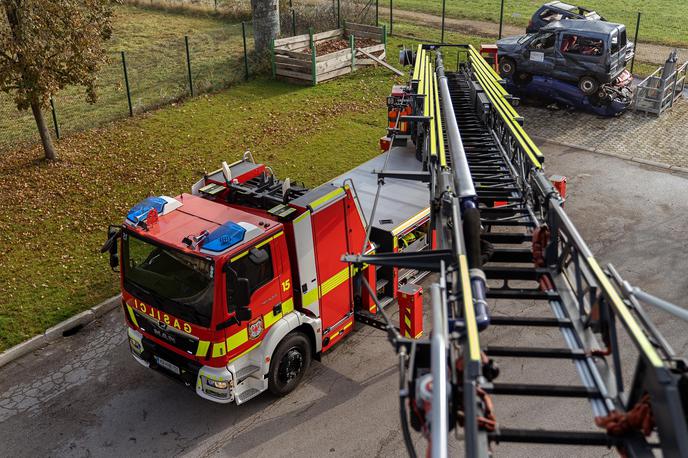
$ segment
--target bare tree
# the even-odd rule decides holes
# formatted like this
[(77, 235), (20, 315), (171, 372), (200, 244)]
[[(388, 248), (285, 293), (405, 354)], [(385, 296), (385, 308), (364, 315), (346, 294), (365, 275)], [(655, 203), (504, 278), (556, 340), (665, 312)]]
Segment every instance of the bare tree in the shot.
[(279, 8), (279, 0), (251, 0), (255, 48), (257, 54), (262, 55), (266, 52), (272, 40), (279, 37), (280, 33)]
[(0, 0), (0, 91), (12, 94), (19, 110), (31, 109), (36, 122), (47, 159), (56, 159), (57, 155), (42, 112), (49, 102), (50, 96), (69, 85), (85, 86), (87, 100), (94, 103), (96, 99), (95, 87), (97, 72), (107, 59), (104, 43), (111, 36), (111, 7), (107, 0)]

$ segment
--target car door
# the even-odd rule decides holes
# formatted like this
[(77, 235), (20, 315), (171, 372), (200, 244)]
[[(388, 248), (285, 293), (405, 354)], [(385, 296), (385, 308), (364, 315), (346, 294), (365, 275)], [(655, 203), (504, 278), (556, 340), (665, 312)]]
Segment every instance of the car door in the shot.
[(550, 75), (554, 69), (556, 34), (552, 32), (546, 32), (540, 34), (528, 43), (526, 52), (524, 65), (519, 67), (530, 73), (541, 75)]

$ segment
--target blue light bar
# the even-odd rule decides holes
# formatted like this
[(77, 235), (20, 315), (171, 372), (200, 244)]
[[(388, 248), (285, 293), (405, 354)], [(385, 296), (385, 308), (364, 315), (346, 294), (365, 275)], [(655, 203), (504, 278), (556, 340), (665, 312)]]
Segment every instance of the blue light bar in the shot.
[(150, 210), (155, 209), (159, 215), (163, 214), (163, 210), (167, 201), (161, 197), (148, 197), (131, 208), (126, 218), (137, 225), (141, 221), (146, 219)]
[(208, 235), (202, 244), (202, 248), (207, 251), (219, 253), (243, 241), (246, 232), (245, 228), (233, 222), (227, 222)]

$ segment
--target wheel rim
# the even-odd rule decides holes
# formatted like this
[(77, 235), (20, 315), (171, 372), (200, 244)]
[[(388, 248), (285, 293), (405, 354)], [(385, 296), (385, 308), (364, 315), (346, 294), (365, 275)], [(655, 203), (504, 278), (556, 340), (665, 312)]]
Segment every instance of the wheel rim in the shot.
[(297, 378), (303, 369), (304, 359), (302, 352), (296, 347), (292, 347), (284, 354), (280, 362), (278, 373), (278, 381), (285, 386)]
[(583, 82), (582, 80), (582, 86), (583, 90), (588, 92), (593, 90), (593, 84), (592, 82), (588, 80), (584, 80)]
[(512, 67), (510, 63), (504, 63), (502, 66), (502, 68), (503, 72), (507, 74), (511, 73), (512, 69)]

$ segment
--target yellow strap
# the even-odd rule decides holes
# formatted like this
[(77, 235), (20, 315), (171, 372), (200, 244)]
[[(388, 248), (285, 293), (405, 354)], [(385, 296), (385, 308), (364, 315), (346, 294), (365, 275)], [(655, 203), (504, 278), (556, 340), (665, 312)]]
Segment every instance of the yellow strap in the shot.
[(473, 301), (468, 268), (467, 259), (465, 255), (459, 255), (459, 264), (461, 279), (461, 283), (463, 298), (465, 325), (466, 326), (469, 356), (470, 361), (480, 362), (480, 345), (478, 336), (478, 332)]

